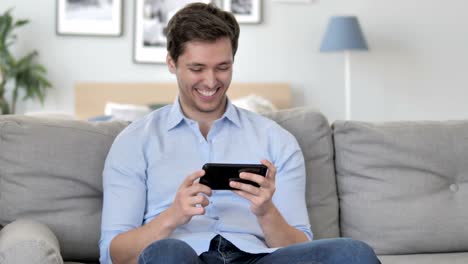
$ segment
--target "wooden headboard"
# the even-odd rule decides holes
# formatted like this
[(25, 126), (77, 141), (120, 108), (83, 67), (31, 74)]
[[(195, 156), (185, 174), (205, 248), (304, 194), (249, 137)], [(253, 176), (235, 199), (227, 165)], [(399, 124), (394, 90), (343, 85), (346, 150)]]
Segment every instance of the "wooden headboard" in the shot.
[[(173, 102), (178, 92), (177, 83), (111, 83), (89, 82), (80, 82), (75, 85), (75, 115), (77, 119), (85, 119), (96, 116), (103, 115), (106, 103), (111, 102), (127, 104), (138, 104), (142, 105), (155, 104), (168, 104)], [(281, 83), (232, 83), (227, 93), (230, 99), (234, 99), (252, 94), (263, 97), (271, 101), (277, 108), (282, 109), (291, 107), (291, 93), (289, 84)]]

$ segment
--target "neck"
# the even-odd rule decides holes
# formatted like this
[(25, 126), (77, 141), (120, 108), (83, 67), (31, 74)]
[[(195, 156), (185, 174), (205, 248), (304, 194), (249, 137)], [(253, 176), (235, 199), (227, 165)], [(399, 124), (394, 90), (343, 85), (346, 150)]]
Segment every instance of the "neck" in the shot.
[(183, 105), (184, 104), (180, 102), (180, 106), (182, 111), (185, 116), (195, 121), (199, 124), (199, 128), (202, 135), (206, 138), (214, 121), (218, 119), (223, 115), (226, 110), (227, 106), (227, 98), (225, 98), (224, 101), (223, 106), (218, 109), (220, 110), (216, 110), (211, 112), (202, 112)]
[(179, 101), (181, 109), (184, 115), (189, 118), (199, 123), (207, 124), (211, 124), (216, 120), (220, 118), (225, 113), (227, 106), (227, 98), (225, 98), (222, 107), (216, 110), (208, 112), (203, 112), (193, 108), (189, 106), (184, 105), (183, 102)]

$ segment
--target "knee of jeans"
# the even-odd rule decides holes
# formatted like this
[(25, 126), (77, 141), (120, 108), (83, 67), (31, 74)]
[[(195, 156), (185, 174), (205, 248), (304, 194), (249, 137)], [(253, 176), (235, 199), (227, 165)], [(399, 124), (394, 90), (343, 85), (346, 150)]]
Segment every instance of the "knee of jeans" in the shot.
[(350, 253), (354, 255), (358, 254), (361, 259), (370, 259), (368, 260), (376, 259), (376, 256), (374, 250), (371, 246), (364, 242), (359, 240), (357, 240), (350, 238), (343, 238), (342, 240), (345, 245), (345, 249), (346, 248), (351, 251)]
[(152, 250), (157, 249), (158, 251), (165, 252), (171, 252), (169, 251), (178, 252), (188, 250), (192, 251), (193, 250), (188, 244), (181, 240), (169, 238), (170, 239), (164, 239), (156, 241), (149, 245), (145, 250), (148, 249)]
[(187, 254), (192, 254), (192, 253), (196, 255), (195, 251), (185, 242), (177, 239), (163, 239), (154, 242), (144, 249), (142, 253), (140, 254), (139, 259), (145, 259), (159, 257), (168, 257), (187, 256)]

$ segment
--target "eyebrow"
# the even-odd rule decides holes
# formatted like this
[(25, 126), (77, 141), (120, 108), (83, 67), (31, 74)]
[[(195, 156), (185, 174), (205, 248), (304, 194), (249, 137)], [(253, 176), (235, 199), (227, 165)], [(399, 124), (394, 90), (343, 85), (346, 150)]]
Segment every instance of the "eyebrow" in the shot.
[(186, 65), (189, 67), (202, 67), (206, 65), (199, 63), (198, 63), (190, 63)]
[[(185, 64), (189, 67), (204, 67), (207, 65), (200, 63), (187, 63), (189, 64)], [(222, 65), (230, 65), (234, 63), (231, 61), (225, 61), (223, 62), (222, 62), (218, 64), (217, 65), (217, 66)]]

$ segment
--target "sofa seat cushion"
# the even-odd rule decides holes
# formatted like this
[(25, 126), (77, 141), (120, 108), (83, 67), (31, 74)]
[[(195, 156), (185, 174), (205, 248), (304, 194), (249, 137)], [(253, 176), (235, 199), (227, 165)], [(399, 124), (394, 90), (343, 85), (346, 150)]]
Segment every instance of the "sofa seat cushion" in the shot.
[(378, 256), (382, 264), (464, 264), (468, 263), (468, 253), (441, 253), (439, 254), (423, 254), (401, 255), (382, 255)]
[(125, 127), (126, 123), (115, 122), (109, 123), (93, 123), (81, 121), (53, 119), (13, 115), (0, 117), (0, 225), (6, 225), (20, 218), (26, 218), (46, 224), (54, 233), (59, 241), (63, 258), (67, 260), (90, 261), (97, 260), (99, 256), (98, 243), (100, 235), (100, 224), (102, 201), (102, 173), (104, 161), (115, 136)]
[(452, 252), (464, 252), (468, 251), (468, 137), (468, 121), (422, 122), (367, 123), (361, 122), (335, 122), (334, 126), (335, 160), (340, 206), (340, 220), (342, 235), (365, 241), (375, 248), (377, 254), (402, 254)]

